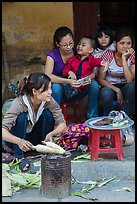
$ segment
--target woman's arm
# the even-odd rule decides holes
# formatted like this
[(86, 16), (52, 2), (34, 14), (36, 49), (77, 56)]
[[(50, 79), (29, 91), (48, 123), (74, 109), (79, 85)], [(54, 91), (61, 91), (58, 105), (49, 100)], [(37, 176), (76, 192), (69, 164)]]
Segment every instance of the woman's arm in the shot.
[(66, 123), (62, 123), (60, 124), (51, 132), (47, 134), (44, 141), (52, 141), (53, 136), (56, 136), (62, 133), (67, 130), (67, 128)]
[(106, 72), (104, 72), (104, 67), (100, 67), (99, 71), (98, 80), (99, 84), (103, 87), (107, 87), (112, 89), (113, 91), (117, 92), (117, 90), (118, 88), (111, 84), (106, 80), (105, 81)]
[(54, 83), (56, 83), (65, 84), (63, 83), (72, 84), (73, 82), (73, 80), (72, 79), (64, 78), (57, 76), (53, 74), (54, 61), (53, 58), (52, 58), (49, 56), (47, 56), (45, 66), (45, 74), (47, 75), (52, 79), (50, 80)]
[(11, 143), (16, 144), (20, 147), (20, 149), (26, 152), (27, 151), (31, 150), (31, 148), (32, 144), (28, 141), (20, 138), (16, 136), (15, 136), (9, 132), (9, 131), (4, 128), (2, 128), (2, 139), (6, 141)]
[(106, 72), (104, 72), (104, 67), (101, 67), (99, 70), (98, 80), (99, 84), (103, 87), (106, 87), (111, 88), (115, 93), (116, 91), (117, 97), (117, 102), (120, 104), (124, 103), (123, 102), (123, 98), (121, 90), (115, 86), (111, 84), (106, 80), (105, 81)]

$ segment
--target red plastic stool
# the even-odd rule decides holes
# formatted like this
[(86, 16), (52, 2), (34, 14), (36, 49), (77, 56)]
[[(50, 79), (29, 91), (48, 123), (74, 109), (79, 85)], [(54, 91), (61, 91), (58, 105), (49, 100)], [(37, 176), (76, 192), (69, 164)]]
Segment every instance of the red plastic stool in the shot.
[[(111, 130), (105, 130), (93, 129), (92, 127), (91, 132), (91, 134), (90, 134), (88, 142), (88, 146), (90, 151), (90, 159), (95, 161), (98, 160), (98, 155), (101, 153), (117, 153), (118, 159), (119, 160), (123, 160), (123, 155), (124, 157), (122, 146), (122, 142), (121, 138), (120, 131), (119, 129)], [(111, 146), (108, 148), (100, 148), (100, 136), (103, 134), (109, 134), (111, 135), (110, 139), (111, 143)]]
[[(66, 101), (68, 102), (61, 103), (60, 106), (62, 110), (62, 112), (66, 121), (67, 124), (71, 122), (76, 122), (77, 120), (77, 116), (76, 105), (76, 101)], [(71, 114), (67, 111), (70, 109), (72, 109), (72, 114)]]

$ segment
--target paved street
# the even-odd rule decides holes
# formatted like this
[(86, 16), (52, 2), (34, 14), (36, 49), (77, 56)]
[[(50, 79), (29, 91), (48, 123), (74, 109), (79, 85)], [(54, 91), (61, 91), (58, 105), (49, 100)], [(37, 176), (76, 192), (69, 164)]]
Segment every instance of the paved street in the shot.
[[(111, 154), (101, 160), (102, 156), (101, 154), (99, 157), (101, 159), (95, 162), (90, 160), (85, 160), (85, 162), (77, 162), (71, 161), (71, 169), (73, 177), (77, 180), (81, 182), (88, 181), (98, 181), (104, 178), (108, 180), (115, 177), (115, 179), (99, 188), (95, 188), (85, 195), (91, 198), (96, 198), (96, 201), (89, 200), (76, 196), (71, 195), (67, 197), (59, 199), (57, 198), (48, 198), (40, 193), (40, 189), (25, 189), (17, 192), (11, 197), (3, 197), (1, 202), (135, 202), (135, 143), (130, 146), (123, 147), (124, 153), (124, 161), (118, 161), (116, 155)], [(90, 187), (83, 184), (75, 183), (71, 185), (71, 192), (77, 191), (81, 191), (82, 187)], [(72, 152), (72, 161), (75, 156), (76, 152)]]

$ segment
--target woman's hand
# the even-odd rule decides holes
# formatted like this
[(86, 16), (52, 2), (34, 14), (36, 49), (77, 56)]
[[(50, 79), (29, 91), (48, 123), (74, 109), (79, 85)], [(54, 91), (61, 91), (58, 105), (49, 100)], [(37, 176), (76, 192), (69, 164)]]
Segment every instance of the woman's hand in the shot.
[(26, 152), (31, 150), (32, 149), (31, 146), (32, 148), (32, 143), (31, 143), (28, 141), (23, 139), (19, 139), (19, 141), (18, 145), (22, 151)]
[(73, 85), (77, 83), (76, 80), (72, 79), (69, 79), (69, 83), (73, 88)]
[(72, 87), (77, 88), (81, 87), (83, 85), (81, 83), (74, 81), (71, 85)]
[(53, 135), (51, 131), (50, 133), (47, 134), (44, 141), (46, 142), (50, 141), (50, 142), (54, 141), (52, 139)]
[(135, 49), (131, 48), (126, 50), (128, 51), (122, 54), (122, 59), (125, 58), (126, 58), (126, 59), (130, 57), (130, 56), (134, 50)]
[(122, 93), (120, 89), (117, 89), (116, 94), (117, 92), (117, 103), (120, 105), (124, 104), (123, 103), (123, 97)]

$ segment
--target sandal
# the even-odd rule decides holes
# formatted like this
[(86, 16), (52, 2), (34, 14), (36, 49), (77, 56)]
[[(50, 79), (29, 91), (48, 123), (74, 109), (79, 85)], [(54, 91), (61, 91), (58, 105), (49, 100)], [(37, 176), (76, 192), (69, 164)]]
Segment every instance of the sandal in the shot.
[(25, 158), (23, 159), (22, 159), (19, 165), (20, 170), (24, 172), (28, 171), (30, 166), (30, 161), (27, 161), (29, 160)]

